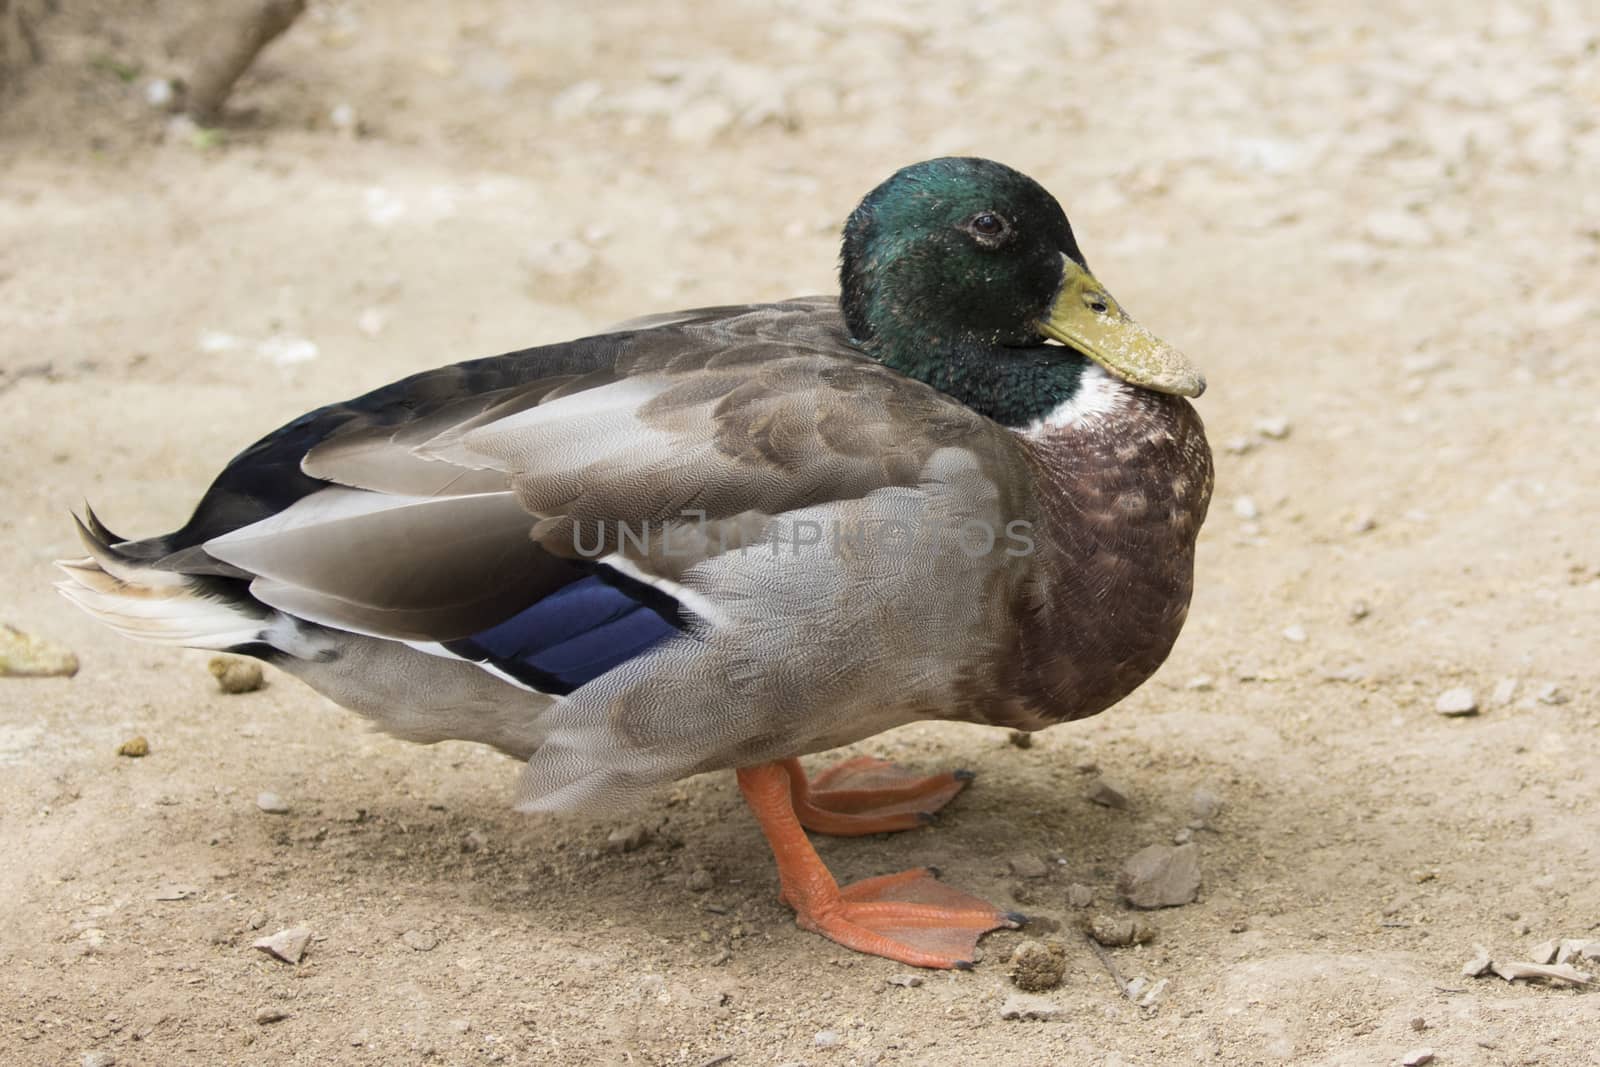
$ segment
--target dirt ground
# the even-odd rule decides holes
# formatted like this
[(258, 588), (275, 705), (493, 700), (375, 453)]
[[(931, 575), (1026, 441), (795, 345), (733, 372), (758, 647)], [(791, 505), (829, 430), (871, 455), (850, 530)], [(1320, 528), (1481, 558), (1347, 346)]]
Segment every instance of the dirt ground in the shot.
[[(1600, 994), (1461, 974), (1476, 942), (1509, 961), (1549, 938), (1600, 938), (1600, 684), (1600, 451), (1600, 24), (1582, 3), (989, 3), (744, 2), (568, 4), (319, 2), (243, 82), (218, 135), (171, 125), (145, 101), (150, 81), (178, 72), (189, 4), (71, 2), (38, 26), (46, 61), (0, 104), (0, 619), (76, 650), (76, 678), (0, 680), (0, 1062), (6, 1064), (439, 1063), (830, 1064), (1392, 1064), (1426, 1046), (1440, 1065), (1600, 1063)], [(1053, 1022), (1002, 1020), (1013, 932), (990, 936), (975, 972), (920, 974), (801, 933), (778, 901), (769, 854), (726, 773), (686, 781), (633, 818), (652, 833), (635, 851), (607, 850), (618, 823), (519, 817), (508, 806), (517, 766), (473, 745), (412, 746), (383, 737), (281, 674), (251, 695), (219, 694), (201, 653), (136, 645), (99, 628), (53, 593), (51, 561), (76, 549), (66, 511), (87, 496), (115, 530), (141, 536), (174, 528), (229, 454), (299, 412), (428, 366), (569, 337), (642, 312), (831, 290), (839, 223), (862, 193), (901, 164), (949, 152), (991, 155), (1034, 175), (1062, 198), (1096, 272), (1137, 316), (1200, 363), (1219, 478), (1187, 631), (1159, 676), (1113, 711), (1012, 746), (1002, 732), (951, 724), (904, 728), (860, 747), (925, 767), (971, 766), (978, 781), (927, 831), (817, 844), (842, 880), (934, 862), (953, 883), (1042, 916), (1070, 957)], [(1110, 954), (1124, 977), (1168, 982), (1148, 1008), (1124, 997), (1075, 928), (1084, 915), (1121, 914), (1113, 886), (1123, 859), (1187, 826), (1196, 789), (1222, 801), (1197, 841), (1204, 879), (1198, 903), (1157, 913), (1155, 943)], [(253, 939), (299, 923), (316, 933), (298, 967), (251, 949)], [(1121, 783), (1132, 806), (1114, 811), (1083, 796), (1097, 773)], [(1480, 714), (1445, 718), (1435, 701), (1459, 685), (1474, 690)], [(1047, 878), (1019, 879), (1017, 857), (1046, 860)], [(116, 755), (132, 735), (149, 738), (147, 758)], [(1093, 887), (1092, 907), (1069, 906), (1069, 884)], [(261, 791), (279, 794), (288, 814), (258, 810)]]

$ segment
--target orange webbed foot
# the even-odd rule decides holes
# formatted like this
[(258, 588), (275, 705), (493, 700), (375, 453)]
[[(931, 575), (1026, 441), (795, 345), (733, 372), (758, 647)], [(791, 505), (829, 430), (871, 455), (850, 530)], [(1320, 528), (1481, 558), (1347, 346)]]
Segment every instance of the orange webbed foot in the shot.
[(815, 832), (839, 836), (853, 836), (913, 829), (926, 824), (974, 778), (970, 771), (961, 770), (928, 776), (919, 775), (880, 758), (861, 756), (843, 761), (807, 780), (798, 760), (782, 761), (789, 774), (794, 809), (802, 825)]
[(739, 769), (739, 785), (771, 846), (778, 866), (781, 898), (795, 909), (797, 923), (846, 947), (910, 965), (933, 968), (970, 968), (978, 939), (989, 930), (1019, 927), (1026, 919), (1017, 913), (1003, 912), (984, 900), (941, 884), (930, 869), (922, 868), (866, 879), (840, 888), (812, 847), (797, 816), (792, 796), (798, 765), (794, 760)]

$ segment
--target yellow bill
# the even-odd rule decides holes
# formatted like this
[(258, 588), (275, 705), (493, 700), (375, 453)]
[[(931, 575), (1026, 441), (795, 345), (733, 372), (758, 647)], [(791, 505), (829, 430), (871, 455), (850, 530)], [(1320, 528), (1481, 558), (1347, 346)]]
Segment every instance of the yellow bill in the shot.
[(1118, 378), (1154, 391), (1196, 398), (1205, 390), (1205, 379), (1184, 355), (1129, 317), (1090, 272), (1064, 255), (1063, 286), (1047, 317), (1038, 325), (1043, 334), (1083, 353)]

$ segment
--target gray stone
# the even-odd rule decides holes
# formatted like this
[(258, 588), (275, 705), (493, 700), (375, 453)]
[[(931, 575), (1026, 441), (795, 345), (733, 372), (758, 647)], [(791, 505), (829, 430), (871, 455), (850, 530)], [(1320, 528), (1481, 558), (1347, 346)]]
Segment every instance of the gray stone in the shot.
[(1201, 881), (1198, 847), (1192, 843), (1178, 846), (1151, 845), (1133, 855), (1125, 863), (1118, 882), (1119, 891), (1127, 902), (1137, 908), (1148, 909), (1186, 905), (1196, 899)]
[(438, 946), (439, 942), (438, 936), (430, 932), (411, 929), (404, 932), (401, 937), (401, 942), (414, 951), (421, 952), (431, 951)]
[(1190, 811), (1194, 819), (1202, 823), (1209, 823), (1217, 814), (1221, 807), (1221, 801), (1217, 794), (1204, 787), (1195, 789), (1190, 798)]
[(1017, 854), (1008, 859), (1007, 864), (1012, 873), (1019, 877), (1029, 879), (1043, 879), (1049, 874), (1049, 868), (1043, 859), (1031, 854)]
[(1007, 997), (1000, 1009), (1001, 1018), (1007, 1020), (1054, 1021), (1063, 1017), (1065, 1009), (1049, 998), (1035, 994), (1017, 993)]
[(644, 846), (651, 838), (651, 831), (642, 824), (628, 824), (611, 832), (606, 841), (607, 850), (613, 852), (633, 852)]
[(1430, 1048), (1424, 1047), (1409, 1051), (1402, 1060), (1403, 1067), (1420, 1067), (1433, 1062), (1436, 1053)]
[(266, 937), (258, 939), (251, 946), (283, 962), (298, 965), (312, 936), (312, 930), (304, 925), (284, 929)]
[(1087, 799), (1098, 805), (1118, 810), (1126, 810), (1130, 805), (1126, 790), (1115, 780), (1102, 776), (1093, 781), (1085, 793)]
[(1090, 886), (1079, 883), (1073, 883), (1067, 887), (1066, 895), (1068, 904), (1075, 908), (1088, 908), (1094, 903), (1094, 891)]

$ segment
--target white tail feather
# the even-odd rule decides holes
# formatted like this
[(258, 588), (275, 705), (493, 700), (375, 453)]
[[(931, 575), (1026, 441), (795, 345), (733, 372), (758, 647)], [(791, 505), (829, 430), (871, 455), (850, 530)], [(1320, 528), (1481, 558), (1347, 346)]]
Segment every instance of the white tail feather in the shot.
[(93, 566), (84, 566), (88, 561), (61, 561), (58, 565), (68, 578), (55, 583), (58, 590), (68, 599), (103, 624), (133, 639), (205, 649), (220, 650), (261, 640), (265, 621), (225, 602), (196, 591), (181, 575), (147, 570), (118, 560), (119, 575), (104, 569), (104, 561), (96, 559)]

